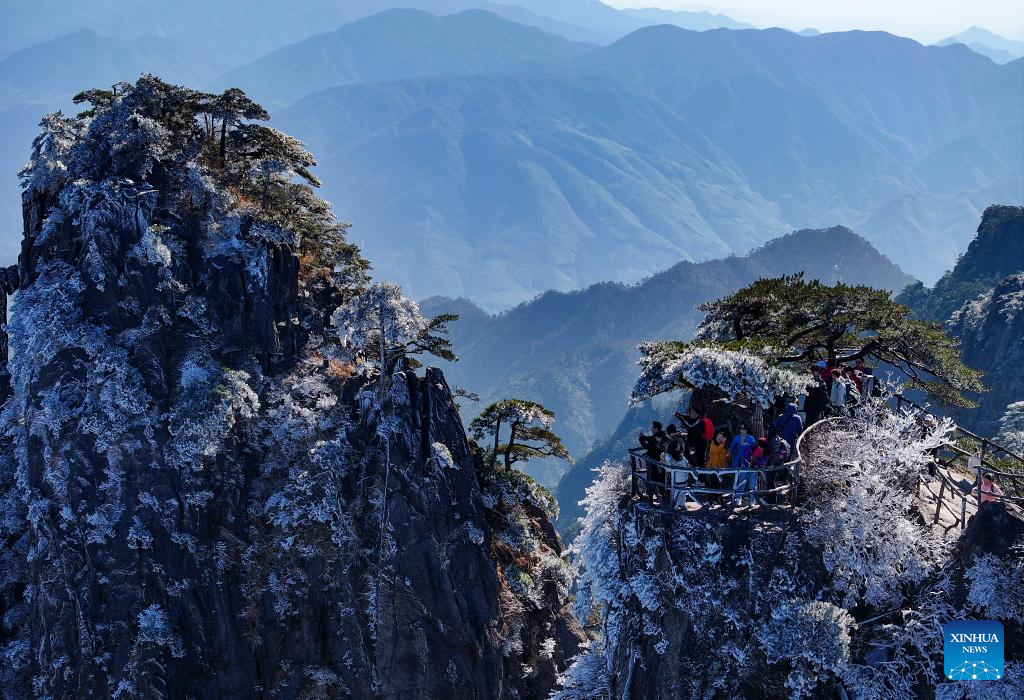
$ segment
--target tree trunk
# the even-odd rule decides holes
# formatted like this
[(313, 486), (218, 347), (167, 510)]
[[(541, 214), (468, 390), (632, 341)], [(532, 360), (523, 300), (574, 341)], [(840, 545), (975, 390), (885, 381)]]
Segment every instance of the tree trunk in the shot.
[(513, 449), (517, 431), (518, 423), (513, 423), (510, 428), (510, 438), (504, 454), (504, 460), (506, 471), (511, 471), (512, 466), (511, 459), (511, 454)]
[(500, 419), (496, 421), (494, 433), (494, 444), (492, 452), (492, 466), (496, 465), (498, 457), (498, 449), (500, 442), (499, 438), (500, 434), (501, 421)]
[(222, 119), (219, 149), (219, 154), (221, 167), (225, 167), (226, 157), (226, 135), (227, 119), (226, 116)]
[(750, 428), (753, 416), (753, 408), (749, 400), (742, 398), (732, 402), (725, 393), (714, 387), (704, 387), (692, 390), (690, 400), (689, 407), (695, 407), (710, 419), (716, 431), (725, 430), (730, 435), (734, 435), (741, 424)]

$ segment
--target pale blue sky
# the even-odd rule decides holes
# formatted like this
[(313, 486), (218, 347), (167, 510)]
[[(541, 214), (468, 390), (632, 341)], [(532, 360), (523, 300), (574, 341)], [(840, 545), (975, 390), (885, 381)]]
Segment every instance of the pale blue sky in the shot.
[(783, 26), (794, 29), (813, 27), (822, 31), (835, 31), (853, 29), (879, 29), (929, 42), (957, 33), (975, 24), (1010, 38), (1024, 39), (1024, 0), (702, 0), (603, 0), (617, 7), (657, 6), (672, 9), (701, 9), (714, 11), (760, 26)]

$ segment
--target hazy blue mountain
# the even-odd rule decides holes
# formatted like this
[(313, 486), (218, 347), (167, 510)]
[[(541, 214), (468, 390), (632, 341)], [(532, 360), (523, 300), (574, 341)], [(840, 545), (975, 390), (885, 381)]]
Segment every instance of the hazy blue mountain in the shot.
[(282, 124), (330, 157), (322, 166), (328, 196), (357, 226), (354, 234), (386, 276), (402, 281), (417, 295), (467, 296), (488, 309), (504, 308), (546, 289), (576, 289), (599, 280), (634, 281), (678, 259), (701, 260), (750, 249), (782, 231), (844, 220), (912, 273), (928, 282), (937, 278), (962, 247), (982, 210), (992, 201), (1016, 201), (1024, 188), (1024, 62), (998, 66), (962, 46), (930, 47), (883, 33), (852, 32), (803, 37), (785, 30), (692, 32), (662, 25), (638, 31), (616, 43), (570, 60), (492, 76), (439, 78), (336, 88), (304, 99), (278, 115)]
[(646, 7), (637, 9), (625, 9), (621, 11), (626, 15), (639, 20), (647, 25), (666, 24), (697, 31), (702, 31), (719, 28), (734, 29), (743, 29), (754, 28), (750, 24), (737, 21), (723, 14), (704, 11), (685, 11)]
[(515, 0), (516, 4), (527, 9), (559, 21), (588, 27), (594, 31), (602, 33), (611, 40), (619, 38), (626, 34), (650, 23), (631, 16), (598, 0)]
[(214, 77), (203, 57), (181, 52), (168, 40), (155, 37), (128, 40), (101, 36), (92, 30), (84, 29), (16, 51), (0, 61), (0, 104), (10, 105), (35, 101), (50, 104), (60, 104), (86, 87), (107, 86), (119, 81), (132, 80), (145, 72), (157, 74), (169, 81), (195, 85)]
[(642, 27), (663, 24), (699, 31), (716, 28), (748, 28), (752, 25), (736, 21), (726, 15), (702, 11), (679, 11), (656, 8), (635, 8), (619, 10), (597, 0), (514, 0), (516, 4), (547, 17), (574, 25), (585, 26), (595, 32), (603, 34), (611, 41)]
[[(130, 40), (144, 36), (167, 37), (193, 50), (203, 48), (210, 62), (221, 67), (215, 74), (286, 45), (377, 13), (394, 8), (416, 8), (438, 14), (448, 14), (469, 9), (486, 9), (514, 21), (561, 34), (575, 40), (614, 40), (637, 27), (630, 25), (611, 35), (548, 17), (546, 13), (527, 10), (518, 3), (491, 2), (487, 0), (304, 0), (298, 2), (281, 2), (277, 0), (218, 0), (216, 4), (202, 0), (58, 0), (0, 0), (0, 14), (5, 20), (0, 26), (0, 55), (82, 29), (91, 29), (101, 34)], [(545, 3), (535, 3), (536, 8), (543, 10)]]
[(966, 45), (976, 52), (986, 56), (998, 63), (1007, 63), (1017, 58), (1024, 57), (1024, 41), (1014, 40), (1003, 37), (980, 27), (974, 26), (965, 31), (937, 42), (940, 47), (957, 43)]
[[(434, 298), (423, 301), (424, 310), (434, 315), (448, 310), (462, 315), (451, 331), (459, 361), (444, 369), (451, 382), (480, 394), (484, 402), (514, 396), (540, 401), (558, 414), (557, 428), (576, 457), (586, 453), (599, 437), (613, 430), (620, 422), (636, 377), (637, 343), (647, 339), (689, 339), (702, 317), (696, 306), (747, 285), (759, 277), (801, 272), (828, 282), (844, 281), (897, 290), (914, 281), (863, 239), (842, 226), (823, 230), (804, 230), (776, 239), (748, 255), (698, 263), (682, 262), (633, 286), (605, 282), (573, 293), (550, 292), (501, 314), (489, 315), (467, 301)], [(552, 486), (565, 468), (560, 464), (535, 465), (534, 476)]]
[(590, 44), (574, 42), (536, 28), (512, 22), (482, 10), (470, 10), (442, 17), (417, 10), (402, 9), (383, 12), (277, 50), (227, 73), (216, 81), (216, 87), (237, 86), (269, 107), (290, 103), (305, 95), (339, 85), (435, 75), (451, 75), (487, 72), (518, 64), (570, 58), (595, 47)]
[(279, 114), (278, 121), (327, 157), (321, 164), (327, 198), (357, 226), (354, 235), (383, 276), (399, 280), (419, 297), (435, 294), (470, 297), (488, 309), (506, 308), (543, 290), (580, 288), (601, 280), (634, 281), (680, 259), (705, 259), (752, 247), (786, 228), (774, 205), (750, 190), (726, 155), (659, 100), (611, 75), (581, 77), (541, 73), (440, 78), (337, 88), (304, 99)]
[[(17, 256), (21, 211), (17, 172), (28, 158), (29, 146), (41, 116), (59, 110), (74, 110), (70, 97), (84, 88), (108, 86), (116, 81), (136, 79), (141, 72), (152, 72), (166, 79), (201, 87), (214, 83), (214, 77), (284, 46), (397, 5), (412, 5), (440, 13), (482, 6), (523, 24), (579, 38), (596, 36), (593, 32), (545, 18), (518, 7), (466, 0), (354, 0), (350, 1), (314, 0), (298, 3), (281, 3), (274, 0), (224, 0), (213, 7), (204, 0), (92, 0), (87, 3), (69, 0), (0, 1), (0, 87), (0, 108), (5, 119), (0, 141), (0, 263), (11, 264)], [(379, 59), (389, 50), (401, 51), (400, 46), (377, 46)], [(526, 37), (529, 29), (509, 26), (509, 32)], [(543, 58), (552, 56), (537, 43), (533, 46)], [(461, 65), (468, 66), (472, 59), (464, 55)]]

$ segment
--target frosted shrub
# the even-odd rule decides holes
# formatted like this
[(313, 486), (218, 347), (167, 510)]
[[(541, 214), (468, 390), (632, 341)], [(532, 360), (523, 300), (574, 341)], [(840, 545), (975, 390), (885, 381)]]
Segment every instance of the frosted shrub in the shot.
[(572, 662), (568, 668), (558, 679), (559, 689), (551, 695), (551, 700), (596, 700), (609, 697), (610, 689), (607, 661), (600, 649), (596, 648), (595, 643), (590, 642)]
[(159, 604), (153, 604), (138, 614), (138, 627), (137, 642), (142, 643), (148, 643), (169, 648), (173, 656), (177, 658), (184, 656), (184, 652), (179, 638), (174, 634), (166, 611)]
[(832, 588), (849, 607), (861, 600), (873, 606), (886, 606), (899, 600), (906, 588), (920, 583), (940, 565), (948, 545), (939, 532), (907, 517), (916, 502), (917, 474), (930, 463), (929, 451), (943, 443), (953, 424), (948, 420), (925, 436), (914, 414), (889, 412), (881, 399), (863, 405), (852, 418), (824, 433), (814, 450), (818, 463), (805, 470), (804, 481), (808, 504), (803, 518), (807, 539), (821, 550), (824, 563), (832, 575)]
[(969, 583), (968, 602), (988, 618), (1024, 622), (1024, 563), (1020, 560), (1003, 561), (994, 556), (987, 554), (980, 557), (966, 573)]
[(1008, 405), (1004, 414), (1001, 418), (999, 424), (999, 431), (995, 441), (1019, 454), (1024, 453), (1024, 401), (1019, 401)]
[(810, 696), (825, 676), (840, 674), (850, 659), (850, 635), (854, 620), (847, 611), (824, 601), (791, 601), (773, 608), (769, 622), (758, 630), (758, 639), (770, 663), (787, 662), (791, 669), (785, 683), (794, 698)]

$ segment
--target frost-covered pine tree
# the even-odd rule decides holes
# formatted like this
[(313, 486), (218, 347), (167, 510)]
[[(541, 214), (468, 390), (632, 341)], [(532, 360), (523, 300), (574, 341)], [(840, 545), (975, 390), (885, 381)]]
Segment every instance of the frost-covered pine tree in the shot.
[(332, 319), (343, 345), (366, 358), (377, 361), (382, 377), (389, 377), (401, 359), (420, 354), (427, 353), (452, 361), (456, 359), (447, 336), (447, 323), (458, 319), (458, 315), (444, 314), (429, 320), (423, 317), (417, 303), (404, 295), (400, 287), (392, 283), (377, 282), (334, 312)]
[[(476, 440), (493, 442), (485, 456), (485, 461), (490, 465), (496, 465), (500, 458), (506, 470), (510, 470), (514, 464), (536, 458), (553, 457), (571, 462), (571, 456), (559, 437), (551, 429), (556, 415), (539, 403), (520, 399), (507, 399), (487, 405), (470, 425), (470, 432)], [(503, 427), (508, 429), (507, 441), (502, 441)]]

